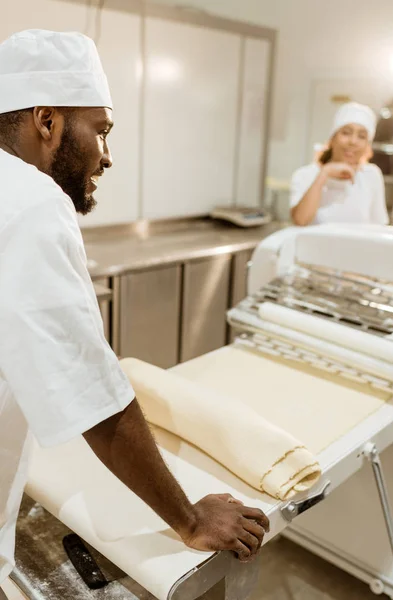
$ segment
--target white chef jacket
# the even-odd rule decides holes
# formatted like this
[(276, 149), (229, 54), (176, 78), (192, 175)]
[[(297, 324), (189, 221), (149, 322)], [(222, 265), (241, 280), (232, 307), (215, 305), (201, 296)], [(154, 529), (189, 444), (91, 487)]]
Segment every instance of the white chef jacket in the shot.
[[(316, 214), (313, 224), (338, 223), (389, 224), (389, 218), (386, 207), (384, 182), (382, 173), (378, 166), (367, 163), (357, 170), (354, 183), (335, 179), (329, 179), (322, 191), (320, 206)], [(292, 209), (297, 206), (316, 179), (322, 169), (318, 164), (313, 163), (296, 171), (292, 177), (290, 203)]]
[(115, 356), (105, 339), (98, 304), (86, 265), (86, 256), (74, 206), (70, 199), (52, 179), (18, 158), (0, 150), (0, 584), (10, 573), (14, 564), (15, 524), (26, 479), (30, 432), (43, 447), (60, 444), (88, 430), (100, 422), (121, 411), (134, 399), (134, 393)]

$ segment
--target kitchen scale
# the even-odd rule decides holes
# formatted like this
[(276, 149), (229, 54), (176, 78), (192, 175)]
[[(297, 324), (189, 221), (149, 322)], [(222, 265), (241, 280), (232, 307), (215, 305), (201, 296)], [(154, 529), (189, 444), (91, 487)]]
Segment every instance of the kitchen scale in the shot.
[(267, 212), (257, 207), (216, 207), (210, 214), (210, 218), (222, 220), (232, 223), (240, 227), (254, 227), (263, 225), (271, 222), (272, 218)]

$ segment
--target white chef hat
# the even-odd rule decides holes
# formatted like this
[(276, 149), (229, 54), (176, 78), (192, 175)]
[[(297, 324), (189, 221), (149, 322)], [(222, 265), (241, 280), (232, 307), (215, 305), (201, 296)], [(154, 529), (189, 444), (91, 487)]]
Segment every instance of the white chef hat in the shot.
[(376, 132), (377, 119), (375, 114), (370, 107), (355, 102), (351, 102), (343, 105), (339, 108), (335, 116), (331, 137), (343, 127), (350, 124), (355, 124), (363, 126), (367, 130), (370, 143), (373, 140)]
[(112, 101), (108, 83), (94, 41), (80, 33), (70, 32), (64, 33), (41, 30), (30, 30), (14, 34), (0, 45), (0, 114), (40, 106), (79, 107), (105, 107), (112, 108)]

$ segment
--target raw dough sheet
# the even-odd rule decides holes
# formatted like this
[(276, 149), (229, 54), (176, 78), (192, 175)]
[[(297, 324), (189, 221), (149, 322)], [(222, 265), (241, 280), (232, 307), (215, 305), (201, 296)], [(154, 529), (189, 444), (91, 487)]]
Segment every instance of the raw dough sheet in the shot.
[(318, 454), (328, 446), (382, 406), (390, 397), (388, 393), (380, 392), (326, 373), (298, 363), (290, 363), (284, 360), (268, 358), (243, 348), (232, 345), (177, 366), (171, 370), (182, 376), (244, 403), (251, 407), (268, 421), (288, 432), (298, 439), (314, 454)]

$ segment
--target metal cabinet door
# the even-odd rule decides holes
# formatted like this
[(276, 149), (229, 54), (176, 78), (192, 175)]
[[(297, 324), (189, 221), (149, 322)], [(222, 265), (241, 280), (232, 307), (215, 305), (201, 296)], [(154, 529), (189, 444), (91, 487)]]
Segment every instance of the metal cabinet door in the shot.
[(231, 307), (235, 306), (247, 296), (247, 285), (248, 263), (251, 259), (254, 250), (245, 250), (236, 253), (233, 257), (233, 272), (231, 290)]
[(189, 360), (225, 345), (227, 340), (226, 312), (228, 308), (231, 266), (231, 255), (223, 255), (218, 257), (193, 261), (184, 265), (184, 280), (181, 337), (181, 350), (180, 357), (182, 362)]
[(121, 357), (135, 357), (163, 368), (170, 368), (178, 363), (179, 349), (179, 321), (181, 297), (181, 266), (173, 266), (132, 273), (121, 277), (119, 283), (119, 294), (118, 303), (119, 317), (117, 321), (119, 345), (118, 351)]
[[(236, 253), (233, 257), (231, 287), (230, 306), (234, 307), (247, 296), (248, 263), (251, 259), (254, 250), (245, 250)], [(233, 342), (236, 336), (231, 327), (229, 329), (229, 342)]]

